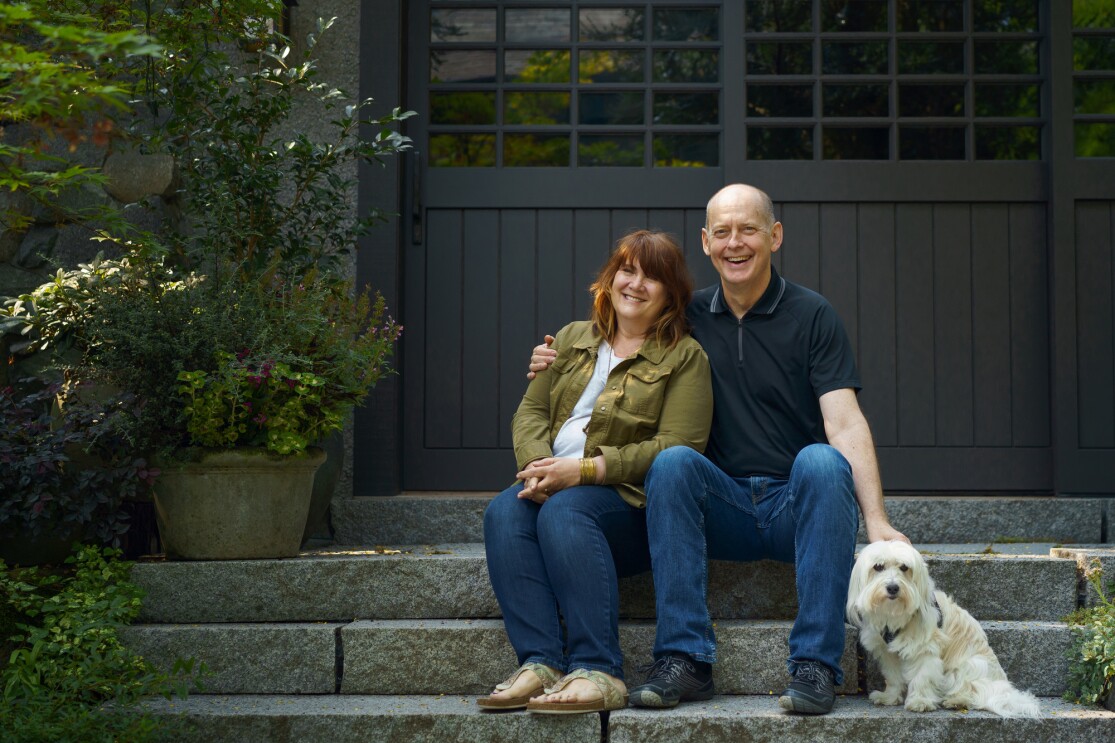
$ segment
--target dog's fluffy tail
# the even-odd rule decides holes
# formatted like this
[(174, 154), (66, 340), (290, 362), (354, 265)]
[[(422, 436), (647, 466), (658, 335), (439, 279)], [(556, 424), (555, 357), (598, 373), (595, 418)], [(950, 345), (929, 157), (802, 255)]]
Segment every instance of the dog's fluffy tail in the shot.
[(1004, 717), (1014, 717), (1035, 718), (1041, 716), (1040, 706), (1035, 696), (1028, 692), (1017, 689), (1007, 680), (989, 680), (985, 679), (973, 682), (973, 688), (978, 700), (972, 707), (982, 708)]

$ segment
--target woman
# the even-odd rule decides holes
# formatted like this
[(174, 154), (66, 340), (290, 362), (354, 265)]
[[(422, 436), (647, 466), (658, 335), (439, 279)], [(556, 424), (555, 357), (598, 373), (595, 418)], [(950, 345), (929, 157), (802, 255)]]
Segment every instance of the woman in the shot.
[(556, 362), (531, 382), (512, 422), (519, 481), (492, 500), (485, 514), (484, 530), (488, 570), (520, 668), (477, 704), (485, 710), (522, 709), (552, 713), (606, 711), (627, 705), (618, 636), (618, 576), (645, 571), (650, 566), (641, 483), (656, 454), (669, 446), (684, 445), (703, 451), (713, 414), (709, 364), (701, 347), (686, 334), (685, 311), (693, 289), (680, 248), (664, 233), (637, 231), (625, 236), (592, 285), (592, 320), (570, 323), (555, 336)]

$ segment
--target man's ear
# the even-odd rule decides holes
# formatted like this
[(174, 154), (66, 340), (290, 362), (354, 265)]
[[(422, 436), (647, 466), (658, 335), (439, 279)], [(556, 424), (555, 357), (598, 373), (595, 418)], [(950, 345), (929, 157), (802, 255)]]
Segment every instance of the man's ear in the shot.
[(775, 222), (771, 230), (772, 243), (771, 252), (776, 252), (781, 246), (783, 238), (783, 225), (779, 222)]

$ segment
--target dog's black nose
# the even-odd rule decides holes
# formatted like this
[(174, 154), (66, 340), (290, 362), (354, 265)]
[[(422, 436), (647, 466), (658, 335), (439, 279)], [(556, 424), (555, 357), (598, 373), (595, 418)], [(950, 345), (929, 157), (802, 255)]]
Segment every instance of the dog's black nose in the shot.
[(899, 592), (899, 586), (895, 583), (891, 583), (886, 586), (886, 590), (889, 596), (894, 598)]

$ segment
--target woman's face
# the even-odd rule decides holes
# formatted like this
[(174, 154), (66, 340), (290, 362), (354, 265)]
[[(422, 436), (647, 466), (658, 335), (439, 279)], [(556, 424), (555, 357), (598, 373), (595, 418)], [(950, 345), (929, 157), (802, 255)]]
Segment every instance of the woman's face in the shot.
[(613, 278), (610, 297), (618, 322), (637, 332), (645, 332), (661, 315), (666, 305), (666, 289), (660, 281), (647, 277), (637, 262), (621, 266)]

